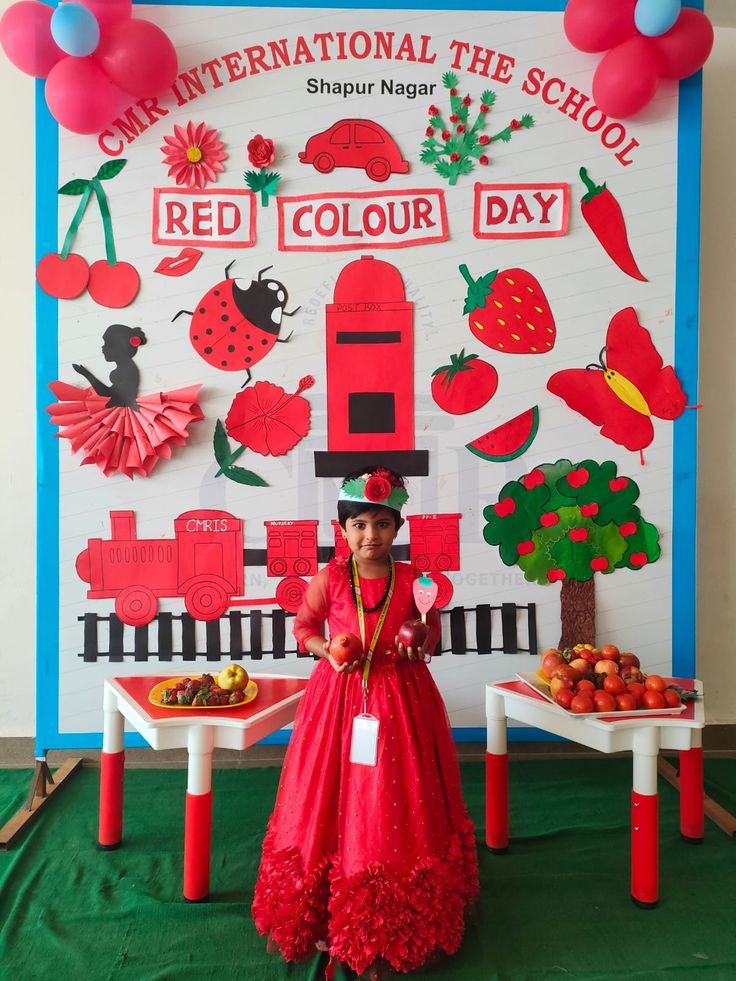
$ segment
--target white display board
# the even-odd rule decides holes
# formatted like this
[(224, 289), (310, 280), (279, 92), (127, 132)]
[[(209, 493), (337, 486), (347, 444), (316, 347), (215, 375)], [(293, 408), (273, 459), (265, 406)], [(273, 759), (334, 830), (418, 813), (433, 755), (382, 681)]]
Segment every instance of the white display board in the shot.
[[(223, 657), (206, 657), (214, 627), (193, 621), (197, 660), (181, 660), (183, 596), (161, 596), (157, 609), (171, 615), (173, 656), (159, 660), (159, 619), (145, 629), (109, 623), (115, 600), (90, 598), (74, 564), (91, 539), (111, 539), (110, 511), (133, 511), (138, 539), (174, 541), (174, 519), (189, 510), (218, 509), (244, 521), (244, 597), (274, 597), (279, 578), (267, 575), (265, 521), (316, 520), (321, 565), (333, 540), (338, 479), (315, 475), (315, 456), (328, 450), (327, 313), (339, 275), (349, 263), (369, 254), (398, 269), (413, 310), (414, 451), (427, 452), (428, 474), (408, 476), (409, 515), (459, 515), (459, 566), (445, 572), (454, 590), (449, 606), (466, 608), (468, 648), (475, 647), (475, 608), (516, 604), (519, 652), (444, 653), (431, 664), (459, 738), (477, 737), (484, 722), (483, 684), (532, 667), (526, 607), (534, 605), (538, 647), (554, 646), (560, 637), (560, 586), (532, 584), (483, 539), (483, 508), (496, 502), (502, 485), (556, 459), (612, 461), (639, 485), (641, 514), (659, 530), (661, 558), (645, 568), (596, 577), (598, 638), (637, 652), (650, 671), (686, 673), (692, 659), (695, 412), (673, 422), (654, 420), (655, 437), (643, 457), (615, 443), (546, 388), (552, 373), (596, 362), (614, 313), (633, 306), (666, 364), (673, 364), (691, 403), (696, 402), (697, 242), (699, 131), (699, 81), (663, 87), (650, 107), (632, 122), (605, 121), (589, 97), (593, 59), (572, 49), (562, 32), (562, 3), (528, 2), (473, 9), (351, 9), (195, 3), (136, 5), (136, 12), (164, 27), (177, 48), (181, 76), (172, 92), (146, 108), (134, 103), (99, 139), (59, 131), (39, 104), (39, 256), (60, 246), (79, 199), (55, 194), (70, 179), (92, 177), (105, 161), (125, 158), (127, 166), (106, 186), (119, 256), (141, 273), (141, 292), (124, 310), (105, 309), (86, 295), (57, 303), (39, 293), (40, 507), (39, 608), (39, 740), (45, 748), (100, 744), (102, 679), (123, 673), (198, 673), (229, 660), (233, 619), (227, 611), (218, 626)], [(238, 462), (266, 480), (269, 487), (244, 486), (217, 475), (212, 433), (245, 381), (245, 373), (219, 370), (200, 357), (189, 339), (190, 312), (235, 262), (230, 271), (244, 289), (264, 268), (288, 290), (288, 306), (301, 309), (283, 325), (281, 343), (253, 367), (253, 383), (266, 379), (293, 394), (301, 378), (310, 373), (311, 431), (286, 456), (260, 456), (248, 450)], [(137, 351), (141, 395), (201, 384), (202, 421), (192, 426), (189, 440), (147, 478), (104, 477), (95, 465), (83, 466), (45, 416), (49, 381), (80, 382), (71, 365), (81, 364), (106, 381), (111, 365), (101, 355), (102, 333), (114, 322), (144, 329), (148, 342)], [(515, 355), (488, 348), (470, 332), (462, 264), (477, 278), (496, 269), (526, 269), (541, 284), (554, 316), (557, 338), (548, 353)], [(489, 162), (451, 184), (419, 159), (432, 103), (449, 113), (442, 75), (452, 69), (476, 108), (485, 89), (496, 92), (486, 131), (493, 134), (529, 113), (535, 123), (489, 145)], [(339, 166), (327, 175), (298, 160), (309, 138), (343, 119), (373, 121), (390, 133), (409, 167), (379, 184), (360, 169)], [(164, 138), (191, 121), (217, 130), (228, 154), (223, 173), (203, 190), (200, 216), (179, 206), (179, 224), (166, 226), (166, 200), (185, 201), (162, 163)], [(486, 406), (464, 415), (447, 414), (431, 397), (432, 372), (463, 349), (494, 365), (499, 388)], [(633, 279), (611, 261), (581, 215), (581, 166), (616, 195), (644, 282)], [(258, 195), (218, 231), (212, 202), (242, 200), (248, 143), (256, 133), (275, 140), (281, 184), (266, 208)], [(467, 451), (466, 444), (533, 406), (539, 406), (539, 431), (526, 453), (508, 462), (489, 462)], [(430, 210), (405, 233), (372, 234), (382, 219), (377, 206), (364, 226), (365, 203), (406, 200), (410, 209), (420, 197)], [(243, 660), (249, 668), (307, 676), (314, 662), (295, 654), (252, 660), (248, 619), (242, 618)], [(88, 211), (73, 248), (91, 260), (105, 255), (100, 215)], [(159, 261), (187, 244), (204, 252), (195, 269), (180, 278), (153, 273)], [(362, 347), (350, 370), (371, 380), (375, 367)], [(262, 606), (263, 651), (272, 646), (272, 603)], [(492, 648), (503, 647), (500, 609), (491, 611)], [(516, 222), (487, 221), (512, 208), (520, 193)], [(547, 185), (556, 186), (554, 206), (543, 212)], [(295, 222), (300, 201), (319, 194)], [(408, 523), (396, 541), (409, 544)], [(336, 204), (317, 216), (320, 200)], [(443, 617), (449, 649), (450, 613)], [(507, 185), (502, 192), (475, 185)]]

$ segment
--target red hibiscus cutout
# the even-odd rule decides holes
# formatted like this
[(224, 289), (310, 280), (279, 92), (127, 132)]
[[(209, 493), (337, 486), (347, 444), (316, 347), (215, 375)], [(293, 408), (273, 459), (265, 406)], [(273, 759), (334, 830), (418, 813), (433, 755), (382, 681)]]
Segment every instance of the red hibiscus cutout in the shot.
[(309, 431), (311, 419), (310, 403), (299, 394), (314, 384), (312, 376), (305, 376), (300, 382), (296, 393), (288, 395), (283, 388), (268, 381), (260, 381), (239, 393), (235, 398), (226, 419), (226, 433), (242, 445), (264, 456), (275, 456), (287, 454)]

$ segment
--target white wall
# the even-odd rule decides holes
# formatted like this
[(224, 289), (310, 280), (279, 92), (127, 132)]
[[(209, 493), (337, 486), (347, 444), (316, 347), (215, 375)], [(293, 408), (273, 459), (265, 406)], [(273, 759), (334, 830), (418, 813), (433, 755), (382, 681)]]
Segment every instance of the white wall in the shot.
[[(699, 503), (698, 675), (705, 681), (709, 722), (736, 722), (736, 689), (730, 643), (736, 631), (736, 605), (732, 607), (736, 570), (729, 559), (736, 550), (736, 457), (732, 451), (736, 434), (736, 388), (731, 350), (736, 302), (736, 193), (731, 176), (736, 155), (736, 135), (728, 121), (736, 77), (736, 30), (733, 10), (715, 2), (707, 7), (718, 27), (715, 50), (705, 69), (704, 107), (701, 356), (701, 399), (705, 404), (700, 420)], [(31, 736), (34, 731), (35, 677), (35, 493), (33, 175), (33, 82), (0, 57), (0, 87), (3, 124), (0, 146), (0, 203), (3, 232), (0, 247), (0, 296), (2, 304), (4, 424), (0, 430), (0, 529), (0, 623), (4, 626), (0, 647), (0, 736)], [(8, 0), (0, 0), (0, 11), (9, 6)]]

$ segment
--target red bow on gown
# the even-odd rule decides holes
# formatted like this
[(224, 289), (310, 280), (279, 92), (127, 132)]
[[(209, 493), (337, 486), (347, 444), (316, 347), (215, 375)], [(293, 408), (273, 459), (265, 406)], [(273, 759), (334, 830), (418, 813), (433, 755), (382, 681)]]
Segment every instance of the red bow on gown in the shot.
[[(445, 706), (426, 663), (399, 658), (392, 644), (401, 623), (417, 615), (412, 596), (413, 572), (409, 565), (397, 564), (395, 591), (370, 669), (368, 711), (379, 718), (378, 760), (375, 768), (349, 763), (352, 721), (362, 710), (361, 671), (338, 675), (325, 659), (316, 665), (298, 710), (281, 777), (275, 807), (268, 824), (252, 910), (257, 930), (270, 936), (287, 960), (301, 960), (313, 954), (318, 940), (326, 943), (331, 954), (361, 974), (376, 958), (383, 958), (397, 971), (409, 971), (422, 965), (434, 951), (455, 952), (461, 944), (465, 910), (479, 892), (474, 829), (463, 802), (457, 758)], [(360, 635), (345, 560), (334, 560), (311, 581), (293, 631), (300, 644), (323, 631), (327, 620), (330, 636), (346, 630)], [(380, 601), (387, 579), (360, 580), (364, 603), (369, 609)], [(439, 639), (439, 615), (435, 609), (429, 613), (432, 645)], [(369, 640), (380, 615), (366, 613), (366, 635)]]

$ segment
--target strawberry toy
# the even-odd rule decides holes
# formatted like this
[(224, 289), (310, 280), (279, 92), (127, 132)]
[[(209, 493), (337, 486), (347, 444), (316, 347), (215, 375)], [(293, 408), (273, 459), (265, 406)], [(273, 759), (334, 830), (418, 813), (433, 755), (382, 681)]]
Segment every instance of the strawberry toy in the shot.
[(526, 269), (514, 268), (494, 271), (474, 280), (464, 263), (459, 269), (468, 286), (464, 312), (469, 315), (469, 327), (474, 336), (489, 347), (506, 354), (545, 354), (553, 348), (556, 337), (556, 328), (550, 305), (540, 284)]

